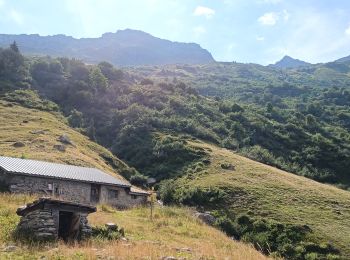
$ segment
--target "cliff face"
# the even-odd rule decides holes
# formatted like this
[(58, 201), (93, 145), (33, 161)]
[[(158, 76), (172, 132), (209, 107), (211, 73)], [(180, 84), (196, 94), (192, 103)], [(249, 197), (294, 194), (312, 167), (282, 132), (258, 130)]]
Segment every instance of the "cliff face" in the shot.
[(193, 43), (186, 43), (174, 42), (158, 38), (141, 31), (127, 29), (118, 31), (115, 33), (106, 33), (98, 38), (86, 38), (76, 39), (72, 37), (63, 35), (45, 36), (40, 36), (36, 34), (30, 35), (8, 35), (4, 34), (0, 35), (0, 47), (6, 47), (15, 40), (23, 53), (31, 55), (46, 55), (72, 57), (77, 58), (90, 63), (97, 63), (101, 61), (107, 61), (115, 65), (123, 66), (140, 65), (188, 64), (201, 64), (213, 62), (214, 60), (211, 54), (197, 44)]

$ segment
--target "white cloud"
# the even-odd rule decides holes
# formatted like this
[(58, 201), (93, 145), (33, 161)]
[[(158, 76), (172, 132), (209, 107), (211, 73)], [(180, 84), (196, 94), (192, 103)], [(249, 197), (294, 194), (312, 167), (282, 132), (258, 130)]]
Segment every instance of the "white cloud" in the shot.
[(207, 7), (201, 6), (197, 6), (193, 12), (194, 15), (197, 16), (204, 16), (208, 19), (212, 17), (213, 15), (214, 17), (215, 12), (216, 11), (212, 9)]
[(262, 36), (257, 36), (256, 39), (258, 41), (263, 41), (266, 39)]
[(292, 57), (297, 58), (313, 63), (330, 61), (348, 55), (350, 52), (350, 24), (344, 27), (340, 24), (342, 21), (337, 20), (328, 12), (318, 12), (307, 9), (297, 13), (293, 11), (293, 19), (290, 19), (289, 23), (293, 30), (289, 30), (281, 35), (278, 39), (271, 43), (265, 51), (266, 61), (271, 62), (278, 60), (284, 55), (288, 55)]
[(350, 36), (350, 24), (345, 31), (345, 34)]
[(262, 3), (271, 4), (277, 4), (282, 2), (284, 0), (261, 0)]
[(193, 32), (196, 38), (197, 37), (198, 37), (205, 33), (206, 33), (206, 29), (202, 26), (197, 26), (193, 28)]
[(289, 20), (290, 16), (289, 12), (286, 10), (281, 11), (283, 12), (270, 12), (266, 13), (260, 17), (258, 18), (258, 22), (263, 25), (269, 26), (273, 26), (281, 19), (282, 19), (286, 22)]
[(23, 18), (22, 14), (17, 11), (13, 9), (9, 12), (9, 15), (10, 19), (14, 21), (16, 24), (21, 25), (23, 24)]
[(258, 18), (258, 22), (263, 25), (272, 26), (276, 24), (279, 19), (279, 14), (274, 12), (268, 12), (270, 13), (265, 13), (265, 14)]
[(288, 21), (290, 17), (290, 15), (288, 11), (287, 10), (283, 10), (282, 14), (284, 21)]

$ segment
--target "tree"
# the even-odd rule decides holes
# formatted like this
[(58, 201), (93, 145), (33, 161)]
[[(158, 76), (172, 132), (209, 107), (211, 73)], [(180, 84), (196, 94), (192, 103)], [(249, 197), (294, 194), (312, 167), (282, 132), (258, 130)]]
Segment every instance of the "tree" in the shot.
[(18, 48), (16, 44), (11, 44), (10, 48), (4, 49), (0, 49), (0, 77), (13, 82), (15, 83), (19, 83), (25, 80), (26, 76), (27, 76), (27, 72), (26, 68), (24, 64), (24, 59), (20, 52), (19, 52)]
[(266, 106), (266, 109), (267, 113), (272, 113), (273, 109), (273, 104), (272, 106), (271, 102), (268, 102)]
[(100, 68), (95, 66), (90, 70), (89, 76), (89, 80), (90, 86), (93, 90), (103, 92), (107, 90), (108, 86), (108, 82), (107, 78), (103, 75)]
[(20, 53), (19, 49), (15, 40), (10, 46), (10, 49), (17, 53)]

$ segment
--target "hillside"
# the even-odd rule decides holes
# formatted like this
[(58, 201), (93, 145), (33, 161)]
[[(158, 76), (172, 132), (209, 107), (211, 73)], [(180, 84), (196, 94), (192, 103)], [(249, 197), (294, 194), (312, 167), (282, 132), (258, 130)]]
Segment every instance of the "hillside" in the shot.
[[(85, 136), (69, 127), (66, 121), (62, 115), (56, 112), (43, 111), (38, 109), (24, 107), (16, 103), (6, 101), (0, 98), (0, 120), (2, 124), (0, 127), (0, 156), (20, 157), (74, 165), (98, 168), (120, 178), (124, 178), (115, 172), (125, 171), (129, 169), (127, 165), (114, 156), (106, 149), (91, 141)], [(60, 151), (53, 146), (63, 144), (57, 140), (63, 134), (67, 134), (75, 146), (66, 145), (66, 151)], [(23, 147), (16, 147), (15, 143), (22, 143)]]
[(350, 216), (350, 193), (331, 186), (322, 184), (251, 160), (241, 156), (229, 150), (220, 148), (216, 146), (198, 141), (188, 141), (189, 146), (200, 148), (207, 152), (206, 162), (211, 162), (204, 164), (197, 163), (188, 170), (186, 174), (172, 182), (169, 186), (173, 193), (169, 194), (164, 191), (163, 198), (177, 202), (181, 201), (186, 204), (197, 203), (205, 208), (220, 212), (232, 219), (239, 214), (246, 214), (251, 217), (273, 220), (281, 223), (306, 225), (312, 229), (311, 237), (315, 241), (328, 242), (337, 248), (341, 250), (346, 259), (350, 257), (350, 236), (350, 224), (348, 220)]
[[(189, 209), (173, 208), (156, 208), (155, 219), (152, 223), (149, 218), (149, 209), (142, 208), (119, 212), (111, 209), (104, 211), (100, 208), (99, 212), (92, 214), (90, 218), (92, 225), (103, 225), (108, 222), (114, 222), (125, 228), (128, 242), (104, 242), (102, 248), (99, 240), (91, 243), (73, 246), (59, 244), (57, 251), (55, 245), (43, 248), (21, 248), (12, 253), (0, 252), (0, 258), (15, 259), (29, 256), (34, 257), (39, 257), (43, 256), (64, 259), (70, 259), (77, 255), (93, 259), (99, 255), (109, 256), (117, 255), (123, 259), (134, 259), (146, 256), (158, 258), (168, 256), (186, 257), (188, 259), (197, 259), (201, 257), (212, 257), (222, 259), (230, 255), (234, 259), (264, 259), (266, 258), (249, 246), (233, 241), (220, 231), (209, 227), (192, 217), (193, 212)], [(0, 99), (0, 120), (2, 124), (0, 128), (0, 155), (19, 157), (92, 167), (95, 167), (115, 175), (118, 168), (122, 171), (129, 169), (124, 163), (115, 157), (106, 149), (91, 141), (86, 137), (68, 126), (65, 119), (57, 112), (25, 107), (17, 103)], [(34, 197), (0, 194), (0, 248), (13, 243), (10, 235), (19, 219), (15, 213), (16, 209), (24, 203), (32, 201)], [(68, 145), (65, 152), (58, 151), (53, 146), (61, 143), (56, 139), (64, 133), (68, 135), (74, 143), (75, 147)], [(13, 147), (14, 142), (23, 142), (25, 147)], [(34, 107), (43, 103), (30, 103)], [(113, 168), (106, 160), (114, 162)], [(215, 244), (212, 243), (212, 237), (216, 238)], [(167, 234), (172, 233), (171, 240)], [(47, 103), (47, 108), (51, 108)], [(191, 248), (188, 252), (186, 248)]]
[(200, 64), (214, 62), (213, 58), (209, 52), (198, 45), (194, 43), (187, 43), (173, 42), (155, 37), (147, 33), (140, 31), (127, 29), (125, 30), (120, 30), (115, 33), (106, 33), (98, 38), (86, 38), (76, 39), (72, 37), (63, 35), (45, 36), (33, 35), (12, 35), (0, 34), (0, 47), (6, 47), (15, 40), (24, 53), (30, 55), (34, 55), (77, 58), (89, 63), (98, 63), (102, 61), (107, 61), (115, 65), (124, 66), (149, 64), (147, 65), (176, 64)]
[(301, 60), (292, 58), (293, 57), (288, 56), (284, 56), (281, 60), (278, 61), (274, 64), (268, 65), (272, 67), (285, 69), (288, 68), (296, 68), (303, 67), (311, 65), (311, 64)]
[[(127, 240), (115, 241), (102, 240), (97, 238), (81, 244), (66, 244), (62, 242), (55, 244), (40, 246), (35, 245), (18, 247), (13, 251), (7, 252), (0, 250), (0, 259), (70, 259), (161, 259), (165, 257), (171, 257), (191, 259), (223, 259), (227, 258), (244, 260), (255, 259), (268, 259), (249, 246), (239, 242), (233, 241), (221, 232), (204, 224), (192, 216), (193, 212), (189, 209), (185, 208), (170, 207), (156, 208), (154, 212), (154, 218), (151, 222), (149, 215), (149, 208), (140, 208), (123, 211), (116, 211), (104, 206), (98, 208), (98, 212), (91, 214), (88, 219), (93, 226), (102, 226), (106, 223), (112, 222), (125, 229), (125, 235)], [(14, 244), (10, 235), (19, 219), (15, 212), (18, 206), (33, 200), (31, 196), (0, 194), (0, 248)]]
[[(23, 57), (15, 44), (2, 51), (4, 57), (0, 62), (6, 70), (0, 73), (0, 92), (4, 100), (31, 108), (52, 113), (60, 111), (72, 128), (87, 135), (136, 170), (120, 171), (122, 175), (136, 185), (145, 186), (148, 177), (156, 178), (155, 188), (164, 202), (192, 206), (200, 210), (210, 210), (217, 219), (215, 225), (234, 238), (254, 244), (255, 248), (265, 253), (292, 259), (313, 259), (322, 258), (339, 259), (338, 254), (348, 257), (347, 243), (349, 197), (348, 192), (312, 181), (306, 177), (349, 190), (350, 180), (350, 116), (349, 112), (350, 94), (347, 84), (349, 78), (346, 65), (326, 64), (304, 69), (282, 70), (252, 64), (224, 63), (191, 65), (148, 66), (118, 69), (105, 62), (92, 66), (73, 59), (61, 58), (37, 58)], [(263, 165), (239, 156), (238, 154), (260, 161)], [(31, 124), (23, 118), (16, 124)], [(300, 177), (285, 172), (291, 172), (305, 177)]]

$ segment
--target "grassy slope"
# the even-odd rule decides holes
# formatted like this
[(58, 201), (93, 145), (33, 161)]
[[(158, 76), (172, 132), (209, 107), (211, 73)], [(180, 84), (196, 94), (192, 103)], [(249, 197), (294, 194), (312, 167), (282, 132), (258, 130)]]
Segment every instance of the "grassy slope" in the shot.
[[(192, 180), (184, 177), (178, 181), (190, 187), (196, 186), (203, 187), (220, 187), (224, 189), (243, 191), (244, 193), (226, 202), (229, 209), (236, 213), (247, 213), (253, 216), (260, 216), (273, 219), (284, 223), (301, 224), (308, 224), (314, 231), (315, 237), (323, 241), (329, 241), (343, 252), (346, 256), (350, 256), (350, 224), (349, 220), (350, 216), (350, 192), (345, 191), (331, 186), (322, 184), (303, 177), (297, 176), (275, 168), (259, 163), (238, 155), (228, 150), (200, 142), (192, 142), (189, 144), (204, 148), (209, 151), (211, 163), (209, 167), (204, 170), (210, 173), (200, 172), (196, 173), (198, 177)], [(226, 162), (235, 165), (235, 170), (225, 170), (221, 168), (221, 164)]]
[[(110, 242), (101, 244), (97, 241), (83, 245), (68, 246), (63, 244), (58, 244), (58, 250), (51, 247), (37, 248), (21, 247), (13, 253), (7, 253), (1, 252), (1, 247), (12, 243), (10, 235), (19, 220), (15, 212), (18, 207), (35, 199), (29, 196), (0, 194), (0, 259), (36, 259), (43, 255), (55, 259), (96, 259), (98, 255), (105, 256), (114, 256), (118, 255), (119, 259), (138, 259), (145, 256), (150, 256), (146, 259), (158, 259), (164, 256), (184, 256), (188, 259), (199, 259), (202, 255), (206, 259), (223, 259), (228, 256), (232, 259), (266, 259), (262, 255), (250, 247), (241, 243), (233, 242), (221, 232), (205, 225), (193, 218), (189, 210), (174, 208), (170, 209), (166, 208), (156, 210), (154, 223), (149, 221), (149, 209), (136, 209), (127, 211), (110, 213), (104, 212), (98, 212), (91, 215), (90, 219), (92, 224), (102, 224), (113, 221), (126, 229), (127, 236), (131, 240), (127, 242)], [(89, 140), (84, 136), (68, 127), (60, 116), (50, 113), (26, 108), (16, 105), (9, 107), (7, 102), (0, 100), (0, 155), (21, 157), (23, 155), (27, 158), (79, 165), (96, 167), (111, 173), (115, 171), (102, 159), (101, 154), (112, 156), (109, 151)], [(53, 148), (53, 144), (59, 144), (57, 138), (64, 133), (68, 134), (77, 147), (68, 146), (66, 152), (59, 152)], [(13, 147), (13, 143), (18, 141), (24, 142), (27, 146), (20, 148)], [(191, 248), (192, 252), (182, 252), (175, 249), (185, 247)], [(32, 130), (45, 130), (45, 134), (31, 134)]]
[[(54, 114), (34, 109), (25, 108), (18, 105), (8, 106), (8, 102), (0, 101), (0, 156), (22, 157), (23, 156), (28, 159), (34, 159), (83, 166), (99, 168), (107, 172), (115, 174), (115, 170), (109, 165), (105, 161), (101, 156), (102, 155), (113, 158), (121, 165), (124, 164), (113, 156), (108, 150), (93, 142), (83, 135), (75, 131), (65, 124), (64, 119), (58, 114)], [(67, 134), (77, 147), (67, 145), (66, 152), (60, 152), (52, 147), (60, 142), (56, 140), (63, 134)], [(12, 145), (19, 141), (25, 143), (25, 147), (16, 148)], [(30, 132), (38, 130), (44, 130), (46, 134), (34, 134)], [(122, 178), (119, 174), (115, 176)], [(23, 121), (29, 121), (26, 123)]]
[(15, 243), (11, 240), (11, 234), (20, 218), (14, 213), (18, 206), (26, 202), (32, 201), (34, 197), (19, 195), (0, 194), (0, 259), (40, 259), (44, 256), (48, 259), (160, 259), (167, 256), (190, 259), (268, 259), (250, 246), (239, 242), (233, 241), (220, 231), (206, 225), (193, 217), (190, 209), (170, 207), (155, 208), (153, 221), (150, 220), (150, 208), (137, 208), (125, 211), (116, 211), (112, 210), (102, 211), (99, 206), (99, 211), (88, 216), (91, 225), (103, 225), (109, 222), (114, 222), (125, 229), (127, 241), (111, 241), (91, 240), (85, 243), (69, 245), (60, 242), (56, 244), (45, 246), (20, 246), (13, 252), (2, 252), (1, 248)]

